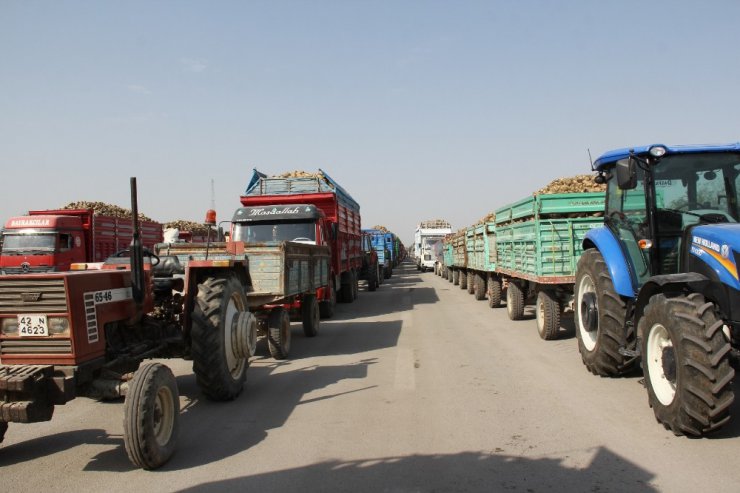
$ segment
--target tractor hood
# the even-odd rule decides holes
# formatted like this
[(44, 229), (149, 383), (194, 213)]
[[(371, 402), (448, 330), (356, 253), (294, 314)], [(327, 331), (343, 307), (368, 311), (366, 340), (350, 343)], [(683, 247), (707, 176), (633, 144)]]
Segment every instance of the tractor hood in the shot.
[(736, 223), (721, 223), (723, 224), (702, 225), (694, 227), (691, 231), (691, 245), (690, 250), (691, 254), (703, 260), (715, 270), (721, 280), (731, 285), (738, 285), (739, 280), (738, 273), (738, 263), (740, 263), (740, 224)]

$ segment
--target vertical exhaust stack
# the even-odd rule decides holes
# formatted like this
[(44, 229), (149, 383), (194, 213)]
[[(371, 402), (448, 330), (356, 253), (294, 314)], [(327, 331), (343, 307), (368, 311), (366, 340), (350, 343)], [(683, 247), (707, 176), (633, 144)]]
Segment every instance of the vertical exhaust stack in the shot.
[(131, 199), (131, 204), (133, 227), (133, 235), (130, 247), (130, 261), (132, 277), (132, 294), (138, 308), (143, 305), (145, 287), (144, 286), (143, 249), (140, 234), (138, 215), (137, 186), (135, 177), (130, 177)]

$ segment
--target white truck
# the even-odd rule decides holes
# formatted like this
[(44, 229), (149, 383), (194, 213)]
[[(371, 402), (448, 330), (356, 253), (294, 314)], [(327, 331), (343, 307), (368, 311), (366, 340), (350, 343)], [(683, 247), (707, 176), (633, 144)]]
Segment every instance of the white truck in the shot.
[(441, 247), (443, 238), (448, 234), (452, 233), (452, 228), (449, 222), (438, 219), (437, 220), (423, 221), (416, 228), (414, 239), (414, 248), (416, 255), (416, 264), (419, 271), (433, 270), (437, 262), (442, 260), (438, 257), (442, 251)]

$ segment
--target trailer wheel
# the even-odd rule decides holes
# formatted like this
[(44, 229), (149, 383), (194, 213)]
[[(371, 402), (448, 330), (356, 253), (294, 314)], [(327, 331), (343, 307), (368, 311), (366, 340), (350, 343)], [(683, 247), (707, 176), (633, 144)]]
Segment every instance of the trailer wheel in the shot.
[(542, 290), (538, 292), (536, 303), (536, 318), (539, 336), (544, 340), (553, 340), (557, 338), (559, 334), (562, 308), (560, 303), (551, 291)]
[(249, 363), (248, 358), (240, 355), (240, 347), (233, 342), (241, 337), (233, 331), (240, 330), (239, 315), (248, 311), (246, 296), (239, 280), (234, 274), (222, 277), (208, 278), (198, 285), (198, 291), (192, 314), (192, 327), (191, 331), (193, 367), (197, 383), (203, 393), (209, 398), (216, 401), (232, 400), (242, 391)]
[(359, 296), (359, 275), (357, 271), (353, 270), (352, 273), (352, 294), (353, 298), (352, 301), (355, 301)]
[(326, 319), (333, 317), (335, 310), (337, 299), (336, 291), (334, 286), (334, 282), (330, 281), (328, 286), (329, 292), (329, 299), (320, 301), (319, 306), (320, 317)]
[(392, 275), (392, 268), (390, 265), (389, 267), (384, 269), (384, 279), (390, 279)]
[(734, 398), (731, 382), (734, 376), (734, 371), (730, 364), (731, 345), (723, 332), (723, 323), (716, 313), (714, 304), (706, 301), (702, 294), (695, 293), (668, 298), (661, 293), (651, 298), (639, 323), (645, 379), (650, 404), (658, 421), (677, 435), (701, 436), (719, 428), (730, 419), (729, 410)]
[(166, 463), (175, 451), (178, 431), (179, 413), (179, 397), (175, 377), (167, 366), (157, 363), (144, 363), (135, 373), (124, 403), (124, 444), (128, 457), (134, 465), (148, 470), (155, 469)]
[(520, 320), (523, 318), (524, 310), (524, 304), (525, 300), (524, 293), (520, 285), (512, 280), (509, 282), (506, 295), (507, 309), (507, 313), (511, 321), (512, 320)]
[(467, 272), (463, 270), (461, 270), (459, 276), (459, 283), (460, 289), (467, 289), (467, 281), (468, 279)]
[(8, 423), (4, 421), (0, 421), (0, 442), (1, 444), (4, 439), (4, 437), (8, 429)]
[(457, 269), (453, 269), (452, 274), (452, 279), (453, 285), (459, 285), (460, 281), (460, 271)]
[(371, 266), (368, 281), (368, 291), (375, 292), (379, 285), (378, 277), (379, 275), (379, 267), (376, 265), (373, 269)]
[(575, 284), (575, 324), (579, 350), (584, 364), (591, 373), (601, 376), (619, 376), (632, 368), (632, 364), (627, 361), (626, 357), (619, 353), (619, 348), (626, 345), (634, 340), (634, 330), (625, 331), (626, 303), (616, 292), (605, 262), (600, 252), (595, 249), (587, 249), (578, 261)]
[(342, 303), (351, 303), (353, 300), (353, 287), (352, 276), (350, 271), (342, 273), (340, 277), (341, 281), (339, 294), (338, 301)]
[(488, 304), (490, 308), (496, 308), (500, 306), (502, 295), (502, 284), (500, 279), (496, 276), (492, 276), (488, 279), (487, 288), (487, 292)]
[(268, 317), (268, 345), (269, 351), (272, 357), (277, 360), (282, 360), (287, 358), (289, 354), (291, 342), (291, 337), (290, 318), (288, 312), (282, 307), (276, 307), (270, 313)]
[(319, 305), (315, 294), (303, 295), (301, 302), (302, 322), (304, 333), (307, 337), (315, 337), (318, 333), (320, 321)]
[(476, 300), (482, 300), (486, 299), (486, 276), (480, 272), (475, 272), (475, 278), (474, 295)]
[(473, 294), (475, 291), (475, 276), (476, 278), (474, 271), (468, 269), (467, 274), (467, 279), (466, 286), (468, 295), (469, 294)]

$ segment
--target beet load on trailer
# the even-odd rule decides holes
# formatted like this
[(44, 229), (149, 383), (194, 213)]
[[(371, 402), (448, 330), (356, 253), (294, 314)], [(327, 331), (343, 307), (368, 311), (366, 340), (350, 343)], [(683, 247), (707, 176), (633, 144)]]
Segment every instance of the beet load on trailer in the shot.
[[(6, 221), (3, 237), (3, 246), (0, 255), (0, 274), (14, 274), (68, 271), (72, 263), (100, 262), (117, 252), (128, 247), (133, 234), (133, 222), (131, 218), (114, 216), (96, 213), (93, 209), (57, 209), (31, 211), (25, 216), (13, 217)], [(163, 239), (162, 224), (152, 221), (139, 221), (141, 241), (144, 247), (150, 249)]]
[(363, 254), (361, 246), (361, 229), (360, 206), (340, 185), (321, 170), (314, 174), (300, 173), (271, 177), (259, 172), (255, 169), (244, 194), (241, 198), (241, 203), (246, 207), (263, 207), (262, 215), (266, 217), (303, 204), (313, 205), (322, 215), (316, 222), (316, 226), (312, 241), (319, 245), (327, 245), (330, 250), (330, 282), (327, 289), (322, 289), (318, 294), (322, 316), (327, 317), (332, 315), (335, 301), (351, 302), (356, 299), (358, 292), (358, 280), (363, 264)]
[(257, 319), (249, 309), (247, 293), (253, 289), (248, 260), (240, 243), (205, 245), (183, 257), (160, 251), (161, 256), (143, 248), (137, 219), (136, 184), (132, 178), (132, 205), (133, 239), (128, 248), (99, 263), (73, 264), (71, 271), (0, 276), (0, 442), (11, 423), (27, 423), (51, 420), (55, 407), (77, 397), (110, 398), (125, 396), (123, 433), (126, 452), (135, 466), (152, 469), (163, 465), (174, 452), (178, 430), (179, 402), (177, 386), (172, 372), (161, 363), (143, 363), (150, 358), (184, 357), (192, 360), (197, 385), (208, 398), (219, 401), (235, 399), (242, 390), (256, 341)]

